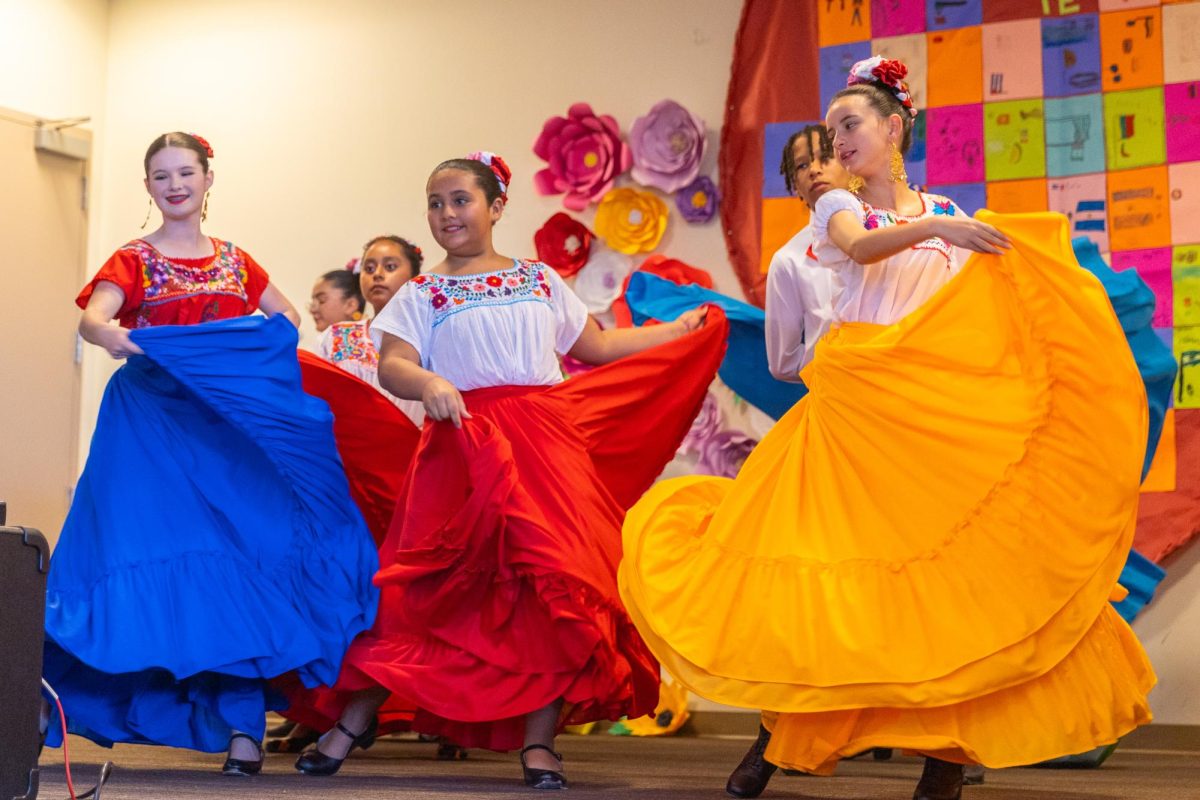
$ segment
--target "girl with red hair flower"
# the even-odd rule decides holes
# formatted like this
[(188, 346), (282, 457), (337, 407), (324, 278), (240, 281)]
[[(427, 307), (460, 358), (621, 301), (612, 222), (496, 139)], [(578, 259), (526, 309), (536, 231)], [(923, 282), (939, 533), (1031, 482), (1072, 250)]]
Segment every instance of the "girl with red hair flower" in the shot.
[[(296, 763), (308, 774), (331, 775), (368, 732), (373, 714), (389, 693), (416, 707), (413, 729), (446, 737), (465, 747), (520, 749), (525, 782), (537, 789), (562, 789), (566, 783), (553, 740), (563, 725), (652, 713), (658, 699), (659, 669), (622, 608), (615, 585), (623, 511), (647, 488), (674, 453), (698, 411), (723, 354), (726, 325), (696, 309), (676, 322), (645, 328), (602, 331), (558, 274), (545, 264), (499, 255), (492, 244), (493, 227), (503, 216), (510, 173), (497, 155), (480, 154), (439, 164), (427, 181), (427, 217), (433, 237), (446, 251), (445, 259), (401, 288), (371, 325), (380, 342), (379, 381), (391, 394), (421, 401), (428, 419), (387, 539), (380, 550), (382, 601), (376, 626), (354, 642), (336, 688), (362, 692), (345, 709), (337, 726)], [(608, 365), (563, 383), (558, 357), (567, 353), (583, 362)]]

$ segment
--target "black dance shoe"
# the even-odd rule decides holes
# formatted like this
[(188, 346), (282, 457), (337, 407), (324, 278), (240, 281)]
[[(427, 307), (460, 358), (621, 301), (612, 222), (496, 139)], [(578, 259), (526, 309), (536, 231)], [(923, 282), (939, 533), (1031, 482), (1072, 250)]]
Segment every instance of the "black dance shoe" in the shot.
[(453, 743), (445, 739), (441, 739), (438, 744), (436, 755), (436, 759), (440, 761), (451, 761), (464, 760), (468, 758), (468, 750)]
[(255, 761), (236, 759), (229, 755), (223, 765), (222, 774), (229, 776), (241, 777), (254, 775), (260, 773), (263, 765), (263, 753), (261, 741), (247, 734), (238, 732), (233, 734), (230, 739), (230, 745), (237, 739), (245, 739), (253, 743), (258, 750), (259, 758)]
[(770, 731), (760, 724), (758, 737), (746, 753), (741, 762), (730, 775), (725, 789), (730, 796), (741, 798), (756, 798), (764, 791), (771, 777), (777, 769), (776, 765), (765, 760), (764, 754), (771, 737)]
[[(307, 775), (320, 776), (332, 776), (337, 772), (346, 758), (334, 758), (321, 752), (318, 745), (302, 754), (295, 764), (295, 769)], [(334, 725), (340, 732), (351, 740), (351, 744), (346, 753), (346, 757), (357, 747), (365, 750), (374, 744), (376, 736), (378, 724), (377, 718), (373, 718), (365, 731), (357, 735), (348, 730), (339, 722)]]
[(532, 750), (544, 750), (552, 755), (561, 763), (562, 759), (561, 755), (553, 751), (550, 747), (540, 744), (532, 744), (520, 750), (520, 758), (523, 771), (524, 782), (530, 787), (540, 790), (562, 790), (567, 788), (567, 782), (563, 773), (559, 771), (537, 769), (528, 767), (525, 758), (526, 753)]
[(926, 757), (923, 773), (914, 793), (913, 800), (960, 800), (963, 786), (963, 766), (930, 757)]

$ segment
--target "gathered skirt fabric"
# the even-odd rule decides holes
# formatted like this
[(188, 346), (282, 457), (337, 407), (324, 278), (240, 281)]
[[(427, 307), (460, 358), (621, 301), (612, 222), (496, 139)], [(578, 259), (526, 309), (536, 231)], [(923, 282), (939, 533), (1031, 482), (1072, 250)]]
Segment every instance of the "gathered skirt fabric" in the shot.
[(285, 318), (248, 317), (193, 326), (165, 326), (134, 331), (131, 336), (147, 355), (133, 357), (113, 376), (106, 390), (90, 452), (52, 561), (47, 592), (45, 675), (62, 699), (71, 730), (99, 741), (161, 744), (213, 752), (224, 750), (234, 729), (259, 735), (267, 708), (281, 705), (266, 680), (291, 672), (307, 686), (335, 682), (349, 641), (373, 623), (379, 595), (370, 580), (378, 565), (374, 544), (350, 493), (332, 436), (332, 416), (324, 403), (303, 393), (295, 350), (297, 333)]
[(413, 727), (465, 746), (507, 750), (522, 746), (525, 715), (563, 698), (562, 725), (652, 713), (658, 700), (659, 668), (621, 606), (614, 579), (620, 556), (620, 528), (625, 509), (649, 486), (674, 453), (698, 411), (722, 358), (727, 328), (722, 312), (712, 309), (704, 329), (550, 387), (498, 387), (465, 394), (470, 417), (459, 430), (449, 423), (427, 422), (400, 506), (380, 553), (381, 610), (375, 627), (352, 645), (337, 690), (348, 691), (382, 686), (393, 692), (393, 701), (415, 707)]
[(906, 747), (955, 761), (999, 767), (1033, 763), (1107, 744), (1150, 718), (1145, 696), (1155, 679), (1141, 646), (1108, 603), (1132, 543), (1147, 425), (1146, 396), (1130, 352), (1102, 288), (1072, 257), (1063, 217), (1043, 214), (1002, 216), (980, 213), (1007, 233), (1015, 246), (1003, 256), (974, 256), (954, 279), (922, 307), (894, 325), (845, 324), (831, 331), (802, 375), (811, 392), (760, 443), (735, 479), (690, 477), (661, 482), (627, 515), (618, 585), (631, 617), (664, 667), (695, 692), (716, 701), (779, 713), (767, 758), (779, 765), (816, 773), (830, 773), (838, 759), (874, 746)]

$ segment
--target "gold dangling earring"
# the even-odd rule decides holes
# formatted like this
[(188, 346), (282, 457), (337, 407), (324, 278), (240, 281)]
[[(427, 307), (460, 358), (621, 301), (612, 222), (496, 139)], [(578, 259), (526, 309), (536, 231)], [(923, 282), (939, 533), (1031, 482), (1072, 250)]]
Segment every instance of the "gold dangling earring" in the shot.
[(848, 190), (854, 194), (859, 194), (865, 187), (865, 180), (860, 176), (851, 174), (848, 180)]
[(209, 192), (206, 191), (204, 198), (202, 209), (201, 218), (202, 221), (205, 221), (207, 217), (207, 209), (209, 197)]
[(907, 184), (908, 178), (903, 158), (896, 144), (892, 142), (892, 147), (890, 157), (890, 177), (892, 182), (898, 182)]
[(148, 198), (148, 209), (146, 217), (139, 229), (144, 230), (148, 224), (151, 215), (154, 207), (152, 198)]

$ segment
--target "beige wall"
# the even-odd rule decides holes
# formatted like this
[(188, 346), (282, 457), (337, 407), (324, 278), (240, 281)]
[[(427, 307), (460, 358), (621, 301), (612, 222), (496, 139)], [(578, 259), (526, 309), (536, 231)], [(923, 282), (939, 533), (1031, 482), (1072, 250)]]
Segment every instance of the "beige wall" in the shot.
[[(544, 119), (583, 99), (627, 127), (656, 100), (673, 96), (707, 120), (713, 133), (708, 172), (715, 175), (715, 148), (740, 4), (732, 0), (557, 0), (426, 2), (297, 0), (287, 4), (258, 0), (191, 2), (177, 0), (0, 0), (0, 105), (49, 117), (91, 115), (97, 138), (90, 248), (93, 269), (118, 245), (138, 234), (146, 209), (140, 161), (149, 139), (169, 129), (195, 130), (210, 138), (217, 152), (209, 230), (243, 245), (265, 265), (286, 294), (301, 305), (316, 274), (342, 264), (370, 234), (390, 230), (415, 239), (436, 257), (424, 220), (423, 185), (429, 169), (440, 159), (484, 147), (504, 154), (516, 172), (510, 209), (496, 236), (503, 252), (532, 255), (531, 233), (561, 204), (533, 195), (532, 175), (541, 165), (530, 149)], [(1136, 626), (1158, 668), (1161, 684), (1151, 698), (1160, 722), (1200, 724), (1200, 683), (1192, 655), (1200, 649), (1200, 546), (1176, 562), (1160, 595)], [(720, 290), (739, 296), (717, 225), (687, 227), (674, 220), (664, 251), (714, 272)], [(83, 404), (84, 450), (112, 361), (88, 347)]]

